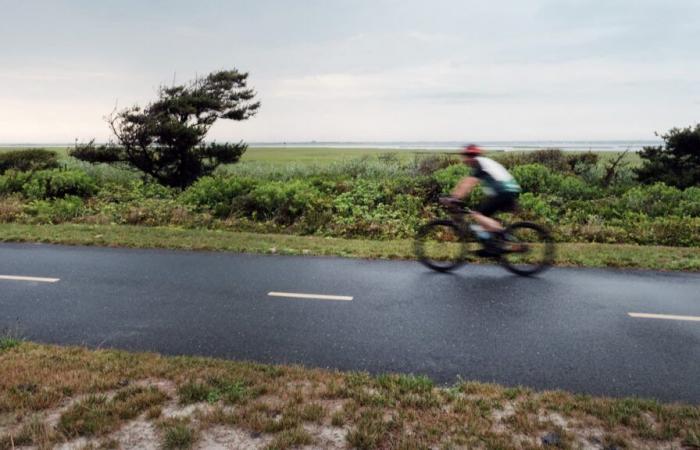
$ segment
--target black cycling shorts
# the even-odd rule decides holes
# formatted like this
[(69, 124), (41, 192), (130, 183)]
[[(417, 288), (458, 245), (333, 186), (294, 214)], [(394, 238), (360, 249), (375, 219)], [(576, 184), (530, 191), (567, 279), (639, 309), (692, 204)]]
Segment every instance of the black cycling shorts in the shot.
[(517, 195), (509, 194), (500, 194), (486, 198), (475, 210), (485, 216), (490, 216), (497, 212), (501, 211), (505, 212), (514, 210), (517, 205)]

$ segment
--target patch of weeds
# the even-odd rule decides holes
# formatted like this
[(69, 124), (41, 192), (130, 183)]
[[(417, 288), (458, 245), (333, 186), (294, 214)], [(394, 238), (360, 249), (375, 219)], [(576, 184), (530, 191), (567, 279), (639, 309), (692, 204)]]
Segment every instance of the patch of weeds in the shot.
[(109, 406), (109, 402), (106, 396), (100, 395), (90, 395), (90, 396), (74, 405), (61, 415), (57, 428), (60, 432), (69, 437), (84, 435), (90, 436), (105, 433), (116, 428), (116, 419), (112, 411)]
[[(57, 389), (49, 387), (39, 387), (36, 383), (25, 382), (12, 386), (3, 392), (0, 392), (0, 410), (20, 410), (27, 409), (35, 411), (45, 409), (56, 403), (61, 397), (61, 392)], [(7, 402), (7, 406), (2, 404)], [(4, 393), (4, 401), (2, 399)]]
[(307, 445), (312, 445), (314, 441), (313, 437), (301, 427), (298, 427), (293, 429), (281, 431), (268, 446), (268, 450), (284, 450), (293, 447), (297, 447)]
[(33, 442), (30, 435), (25, 434), (21, 432), (16, 435), (11, 434), (0, 436), (0, 450), (10, 450), (16, 447), (28, 446), (32, 444)]
[(37, 416), (33, 416), (21, 429), (18, 435), (14, 440), (14, 444), (17, 446), (32, 444), (42, 448), (49, 448), (55, 437), (54, 433), (48, 425)]
[(19, 339), (13, 337), (7, 336), (2, 336), (4, 337), (0, 337), (0, 352), (8, 350), (19, 346), (21, 342)]
[(112, 402), (115, 411), (120, 419), (127, 420), (135, 418), (142, 412), (154, 407), (157, 407), (169, 398), (166, 394), (154, 387), (142, 388), (144, 387), (132, 387), (120, 391), (113, 397)]
[(300, 413), (302, 420), (312, 422), (318, 422), (320, 423), (324, 416), (326, 411), (322, 405), (316, 403), (312, 403), (307, 405), (302, 408)]
[(626, 439), (620, 436), (612, 434), (606, 434), (603, 439), (603, 445), (605, 449), (623, 449), (630, 448), (629, 444)]
[(351, 391), (350, 399), (351, 398), (356, 401), (359, 405), (369, 407), (383, 407), (390, 406), (391, 399), (389, 399), (381, 393), (372, 391), (363, 388), (359, 388)]
[(688, 447), (695, 448), (700, 448), (700, 426), (694, 430), (688, 430), (686, 431), (682, 441), (683, 445)]
[(380, 387), (391, 392), (395, 392), (399, 394), (404, 394), (408, 393), (421, 394), (429, 392), (433, 389), (434, 385), (433, 381), (427, 377), (401, 374), (385, 374), (377, 377), (377, 381)]
[[(439, 404), (439, 399), (433, 392), (434, 385), (431, 379), (424, 376), (417, 376), (400, 374), (388, 374), (377, 377), (377, 382), (387, 400), (389, 405), (395, 405), (398, 401), (402, 406), (423, 409), (429, 408)], [(382, 405), (375, 403), (376, 407)]]
[(493, 400), (483, 399), (477, 399), (471, 402), (477, 415), (484, 418), (489, 417), (494, 409), (496, 409), (500, 406), (497, 402)]
[(162, 414), (162, 408), (159, 406), (153, 406), (147, 410), (146, 413), (146, 418), (150, 420), (154, 420), (159, 418)]
[(555, 430), (548, 433), (541, 437), (541, 441), (544, 446), (549, 447), (564, 448), (566, 449), (573, 448), (576, 441), (571, 433), (558, 426), (554, 426), (550, 424), (547, 424)]
[(388, 430), (388, 424), (383, 419), (381, 410), (376, 409), (372, 409), (363, 412), (356, 424), (356, 427), (348, 432), (346, 436), (346, 440), (351, 446), (361, 450), (377, 448), (385, 438)]
[(212, 388), (211, 392), (215, 393), (215, 395), (220, 397), (225, 403), (232, 404), (240, 403), (242, 401), (248, 396), (248, 391), (244, 382), (237, 380), (215, 379), (211, 379), (210, 382)]
[(256, 403), (238, 412), (237, 422), (257, 433), (277, 433), (282, 431), (296, 428), (302, 425), (301, 413), (299, 407), (293, 404), (287, 405), (281, 410), (272, 407), (263, 403)]
[(532, 398), (527, 398), (518, 404), (518, 408), (527, 413), (536, 414), (539, 410), (540, 406), (539, 402)]
[(516, 399), (521, 396), (529, 396), (533, 392), (529, 389), (521, 386), (516, 387), (510, 387), (503, 389), (502, 396), (503, 399), (512, 401)]
[(240, 419), (236, 413), (226, 411), (220, 407), (215, 407), (210, 411), (204, 414), (200, 411), (197, 412), (196, 419), (200, 422), (202, 430), (208, 428), (214, 425), (235, 425), (239, 423)]
[(336, 399), (345, 397), (345, 391), (341, 385), (334, 380), (330, 380), (326, 385), (323, 394), (322, 392), (322, 397), (326, 399)]
[(195, 382), (188, 382), (178, 387), (177, 392), (180, 404), (186, 405), (187, 404), (203, 402), (208, 400), (211, 388), (203, 383)]
[(183, 449), (188, 449), (192, 447), (196, 440), (196, 436), (195, 431), (191, 428), (187, 419), (169, 419), (161, 423), (160, 426), (163, 432), (163, 440), (162, 445), (165, 450)]
[(477, 395), (487, 397), (500, 397), (503, 390), (503, 388), (495, 384), (483, 383), (467, 381), (460, 384), (459, 387), (462, 392), (466, 395)]
[(369, 387), (374, 384), (372, 379), (368, 372), (349, 372), (345, 378), (346, 385), (348, 388)]
[(417, 394), (408, 394), (401, 397), (399, 401), (402, 406), (419, 409), (426, 409), (435, 407), (439, 406), (440, 402), (438, 397), (429, 392), (429, 393), (421, 395)]
[(644, 424), (638, 420), (644, 412), (649, 412), (658, 415), (662, 409), (660, 404), (653, 400), (647, 400), (635, 398), (628, 398), (612, 401), (604, 399), (584, 398), (577, 397), (577, 406), (587, 413), (592, 415), (600, 419), (610, 427), (621, 425), (634, 428), (637, 427), (645, 428)]
[(180, 404), (188, 404), (202, 402), (207, 402), (212, 404), (222, 400), (226, 403), (231, 404), (239, 403), (247, 398), (249, 393), (245, 385), (242, 381), (211, 378), (206, 383), (196, 382), (188, 382), (178, 387), (178, 393)]
[(338, 411), (333, 414), (331, 418), (331, 425), (337, 427), (341, 427), (344, 425), (345, 417), (344, 419), (344, 414), (342, 412)]
[(477, 399), (467, 398), (461, 398), (453, 403), (453, 411), (457, 414), (469, 416), (472, 421), (478, 419), (489, 419), (494, 409), (500, 409), (500, 404), (496, 401), (492, 399), (475, 398)]
[(133, 419), (143, 412), (164, 402), (168, 397), (156, 388), (133, 387), (120, 391), (109, 401), (105, 395), (92, 395), (72, 406), (61, 415), (56, 429), (68, 437), (101, 435), (116, 430), (122, 421)]
[(531, 417), (527, 412), (517, 409), (514, 414), (508, 417), (503, 420), (504, 424), (510, 426), (515, 432), (525, 434), (529, 434), (533, 433), (539, 429), (539, 422)]
[(286, 372), (286, 368), (276, 366), (260, 364), (252, 364), (251, 368), (255, 370), (259, 373), (266, 376), (267, 378), (274, 379), (282, 377)]
[[(402, 433), (398, 438), (392, 439), (389, 445), (391, 449), (404, 450), (427, 450), (431, 448), (430, 446), (424, 439), (417, 436)], [(443, 449), (446, 447), (442, 447)]]

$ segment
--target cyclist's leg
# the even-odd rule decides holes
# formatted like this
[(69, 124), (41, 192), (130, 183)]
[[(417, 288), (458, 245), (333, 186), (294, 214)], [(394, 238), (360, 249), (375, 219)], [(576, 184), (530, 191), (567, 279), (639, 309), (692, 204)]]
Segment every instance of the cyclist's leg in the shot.
[(503, 227), (501, 223), (491, 216), (496, 212), (502, 209), (508, 201), (501, 195), (488, 198), (481, 203), (475, 210), (470, 213), (475, 222), (482, 226), (486, 231), (498, 233), (502, 231)]
[(496, 256), (502, 252), (503, 233), (504, 228), (501, 222), (490, 216), (499, 211), (508, 211), (513, 210), (516, 206), (516, 197), (506, 194), (502, 194), (485, 200), (472, 214), (473, 219), (486, 230), (492, 233), (492, 237), (484, 242), (484, 249), (478, 253), (482, 256)]
[(473, 211), (471, 215), (475, 222), (482, 226), (486, 231), (493, 232), (500, 232), (504, 229), (502, 225), (499, 221), (494, 218), (485, 215), (479, 212)]

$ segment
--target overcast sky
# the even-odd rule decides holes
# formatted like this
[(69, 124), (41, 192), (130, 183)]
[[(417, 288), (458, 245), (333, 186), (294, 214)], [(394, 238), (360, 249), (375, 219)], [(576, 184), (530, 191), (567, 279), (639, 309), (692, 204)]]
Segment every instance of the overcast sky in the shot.
[(700, 122), (700, 0), (501, 0), (497, 2), (457, 0), (313, 0), (190, 1), (0, 0), (0, 142), (71, 142), (76, 138), (105, 140), (109, 135), (103, 117), (113, 109), (152, 101), (159, 83), (183, 82), (212, 70), (234, 68), (250, 73), (250, 81), (263, 104), (257, 117), (247, 122), (217, 123), (210, 136), (219, 140), (278, 141), (443, 140), (654, 139), (653, 132)]

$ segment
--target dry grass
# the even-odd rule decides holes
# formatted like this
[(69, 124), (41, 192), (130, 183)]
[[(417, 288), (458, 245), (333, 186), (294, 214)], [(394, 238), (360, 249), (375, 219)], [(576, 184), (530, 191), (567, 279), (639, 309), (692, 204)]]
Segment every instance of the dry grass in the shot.
[(653, 400), (596, 398), (557, 391), (538, 392), (525, 388), (505, 388), (498, 385), (466, 382), (447, 388), (434, 386), (429, 378), (407, 375), (372, 376), (362, 372), (340, 372), (189, 357), (164, 357), (154, 354), (49, 346), (19, 341), (0, 350), (0, 450), (27, 445), (45, 449), (63, 443), (79, 444), (87, 448), (130, 448), (147, 442), (165, 448), (195, 448), (217, 442), (238, 448), (289, 448), (311, 446), (318, 448), (488, 448), (521, 449), (542, 447), (544, 441), (557, 448), (678, 448), (700, 446), (700, 407), (680, 404), (662, 404)]

